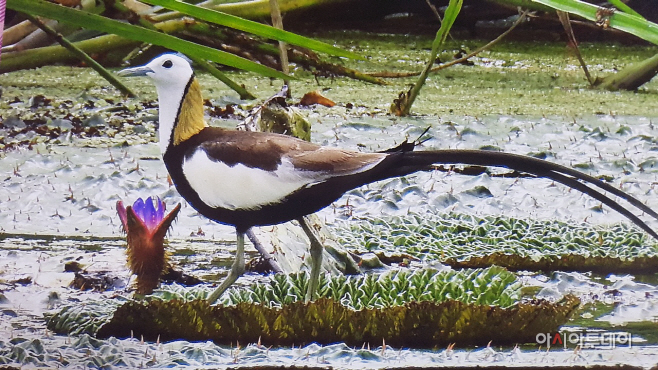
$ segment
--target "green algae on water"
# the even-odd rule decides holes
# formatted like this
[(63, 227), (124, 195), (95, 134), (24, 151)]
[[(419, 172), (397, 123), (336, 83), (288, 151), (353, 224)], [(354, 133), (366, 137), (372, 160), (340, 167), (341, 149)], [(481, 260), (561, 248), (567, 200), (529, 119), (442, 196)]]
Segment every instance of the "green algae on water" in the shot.
[[(610, 92), (590, 89), (577, 61), (563, 43), (525, 42), (503, 42), (473, 58), (474, 66), (458, 65), (431, 75), (414, 106), (413, 113), (421, 115), (465, 115), (478, 116), (507, 114), (539, 116), (573, 116), (604, 114), (654, 116), (658, 90), (658, 82), (651, 82), (643, 86), (639, 92)], [(17, 98), (25, 102), (39, 93), (50, 99), (122, 99), (116, 90), (89, 69), (65, 67), (45, 67), (35, 70), (14, 72), (0, 75), (0, 84), (3, 88), (3, 100), (0, 107), (6, 109), (12, 100)], [(426, 59), (432, 36), (390, 35), (353, 32), (315, 35), (316, 37), (367, 56), (367, 61), (344, 60), (346, 66), (366, 72), (388, 71), (393, 72), (419, 71)], [(354, 113), (346, 106), (363, 107), (370, 113), (386, 113), (391, 103), (401, 91), (406, 91), (416, 78), (388, 79), (389, 85), (378, 86), (345, 78), (320, 78), (317, 82), (313, 73), (293, 67), (293, 75), (299, 79), (291, 82), (293, 96), (301, 97), (304, 93), (318, 89), (318, 82), (326, 95), (338, 103), (338, 107), (318, 110), (342, 114)], [(583, 44), (579, 47), (593, 75), (602, 77), (614, 73), (628, 65), (656, 54), (658, 50), (655, 46), (622, 46), (615, 44)], [(229, 77), (239, 82), (263, 100), (277, 92), (281, 83), (249, 73), (228, 71)], [(199, 71), (205, 98), (222, 100), (228, 96), (239, 102), (234, 92), (213, 78)], [(138, 79), (130, 82), (130, 87), (144, 99), (155, 101), (155, 92), (149, 82)], [(464, 47), (473, 49), (485, 41), (450, 41), (446, 45), (447, 50), (457, 50)]]

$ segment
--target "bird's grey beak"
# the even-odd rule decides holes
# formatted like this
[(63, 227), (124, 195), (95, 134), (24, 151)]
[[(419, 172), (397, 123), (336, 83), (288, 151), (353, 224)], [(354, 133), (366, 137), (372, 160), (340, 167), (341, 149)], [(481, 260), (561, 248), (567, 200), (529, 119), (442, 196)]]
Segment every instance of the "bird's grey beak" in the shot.
[(149, 73), (154, 73), (154, 71), (150, 68), (146, 66), (141, 66), (139, 67), (129, 68), (121, 70), (122, 71), (117, 72), (117, 75), (123, 77), (145, 76)]

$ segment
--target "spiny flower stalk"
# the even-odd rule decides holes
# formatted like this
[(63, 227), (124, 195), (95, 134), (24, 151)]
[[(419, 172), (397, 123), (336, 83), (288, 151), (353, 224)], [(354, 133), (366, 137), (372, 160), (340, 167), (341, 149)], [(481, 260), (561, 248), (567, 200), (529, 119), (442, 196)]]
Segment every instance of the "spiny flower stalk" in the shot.
[(124, 207), (122, 200), (117, 202), (117, 211), (127, 236), (127, 260), (130, 270), (136, 275), (137, 287), (136, 292), (143, 295), (150, 294), (157, 286), (161, 276), (168, 265), (168, 256), (164, 247), (164, 239), (169, 228), (180, 210), (180, 203), (169, 213), (165, 215), (166, 205), (157, 197), (150, 197), (145, 200), (139, 198), (130, 206)]

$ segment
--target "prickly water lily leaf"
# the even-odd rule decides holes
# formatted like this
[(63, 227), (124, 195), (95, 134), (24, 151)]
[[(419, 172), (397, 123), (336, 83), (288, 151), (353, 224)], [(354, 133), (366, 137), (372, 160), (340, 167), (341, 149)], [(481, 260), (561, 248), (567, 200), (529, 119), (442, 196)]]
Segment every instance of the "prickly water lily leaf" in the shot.
[(596, 256), (590, 257), (574, 254), (559, 256), (547, 256), (537, 259), (501, 253), (493, 253), (486, 256), (476, 256), (463, 260), (453, 258), (447, 259), (443, 262), (456, 268), (472, 268), (496, 265), (503, 266), (514, 271), (526, 270), (531, 271), (590, 271), (600, 273), (655, 273), (658, 269), (658, 256), (641, 256), (629, 260), (616, 257), (604, 256)]
[(148, 340), (172, 340), (176, 339), (195, 340), (212, 340), (217, 343), (254, 343), (258, 341), (273, 345), (286, 345), (315, 342), (322, 343), (344, 342), (350, 345), (360, 345), (364, 343), (381, 343), (383, 338), (387, 344), (398, 346), (431, 347), (456, 343), (460, 345), (481, 345), (489, 343), (504, 344), (533, 342), (537, 333), (553, 332), (566, 322), (570, 314), (579, 304), (579, 298), (567, 295), (560, 302), (534, 301), (507, 308), (484, 305), (471, 305), (452, 300), (440, 303), (430, 302), (410, 302), (400, 306), (375, 309), (354, 310), (331, 299), (323, 298), (311, 303), (295, 302), (278, 308), (252, 303), (243, 303), (233, 306), (209, 306), (205, 300), (186, 302), (153, 300), (149, 302), (129, 302), (118, 308), (112, 319), (101, 327), (97, 337), (126, 337), (131, 335), (142, 336)]
[(350, 223), (349, 227), (335, 229), (335, 233), (342, 244), (360, 251), (396, 253), (405, 253), (426, 261), (437, 260), (455, 267), (468, 267), (472, 268), (499, 265), (511, 270), (576, 271), (651, 273), (658, 269), (658, 245), (644, 233), (624, 224), (601, 226), (576, 225), (554, 220), (525, 220), (500, 216), (479, 217), (461, 214), (409, 214), (404, 216), (381, 218), (369, 218)]
[[(513, 274), (499, 267), (486, 269), (438, 272), (434, 270), (398, 271), (378, 276), (374, 275), (324, 278), (319, 291), (323, 297), (312, 303), (302, 302), (308, 278), (305, 274), (277, 275), (270, 284), (255, 284), (248, 288), (232, 289), (222, 305), (211, 306), (204, 300), (205, 290), (174, 287), (160, 291), (156, 297), (149, 300), (112, 303), (113, 313), (103, 310), (104, 316), (94, 315), (93, 324), (85, 322), (84, 307), (66, 308), (49, 320), (49, 328), (60, 333), (87, 333), (102, 337), (143, 336), (150, 340), (159, 339), (212, 340), (218, 343), (250, 343), (260, 341), (267, 344), (284, 345), (314, 342), (323, 343), (344, 342), (350, 345), (360, 345), (366, 342), (381, 343), (382, 339), (395, 346), (433, 347), (456, 343), (460, 345), (483, 345), (491, 341), (502, 344), (532, 342), (538, 332), (554, 332), (579, 305), (579, 299), (570, 295), (555, 303), (542, 300), (519, 302), (521, 285)], [(180, 290), (197, 292), (187, 294)], [(87, 308), (96, 310), (95, 304)]]
[[(497, 305), (503, 307), (509, 307), (519, 302), (522, 287), (515, 275), (500, 267), (494, 266), (486, 269), (474, 269), (458, 271), (450, 270), (439, 271), (432, 269), (425, 269), (413, 271), (404, 270), (394, 271), (380, 275), (374, 275), (321, 277), (318, 293), (320, 298), (330, 298), (356, 310), (403, 305), (412, 301), (430, 301), (438, 303), (449, 300), (456, 300), (469, 304)], [(308, 278), (306, 274), (298, 274), (286, 275), (280, 274), (274, 276), (269, 284), (254, 284), (247, 288), (234, 288), (228, 291), (222, 303), (226, 305), (233, 305), (243, 303), (259, 303), (271, 307), (282, 307), (290, 303), (304, 300)]]
[(93, 300), (87, 301), (83, 304), (78, 304), (66, 306), (54, 315), (49, 318), (47, 326), (49, 330), (58, 333), (64, 333), (72, 335), (77, 335), (86, 333), (89, 334), (96, 333), (101, 326), (109, 321), (117, 308), (127, 301), (120, 299), (114, 300), (95, 301)]

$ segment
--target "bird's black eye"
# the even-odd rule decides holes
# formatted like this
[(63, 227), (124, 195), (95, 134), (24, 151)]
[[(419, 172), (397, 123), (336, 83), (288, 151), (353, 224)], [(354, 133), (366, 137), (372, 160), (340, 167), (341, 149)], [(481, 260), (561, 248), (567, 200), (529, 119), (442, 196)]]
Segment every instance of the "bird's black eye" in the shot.
[(173, 64), (171, 60), (167, 60), (161, 65), (165, 68), (170, 68), (174, 65)]

